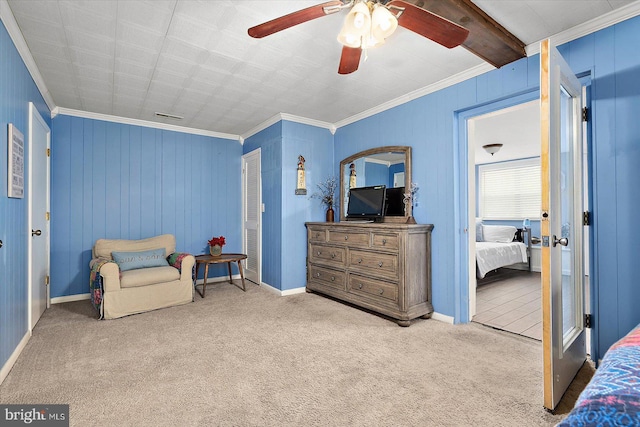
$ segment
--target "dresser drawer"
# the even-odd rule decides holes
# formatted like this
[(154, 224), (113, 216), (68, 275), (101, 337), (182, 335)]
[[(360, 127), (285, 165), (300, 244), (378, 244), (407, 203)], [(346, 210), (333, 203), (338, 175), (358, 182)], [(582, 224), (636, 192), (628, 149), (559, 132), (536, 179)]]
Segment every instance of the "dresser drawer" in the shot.
[(309, 242), (326, 242), (326, 231), (323, 229), (319, 229), (311, 227), (308, 230), (308, 236)]
[(375, 248), (391, 250), (397, 250), (399, 247), (399, 238), (398, 234), (375, 233), (371, 233), (373, 234), (372, 243), (372, 247)]
[(357, 269), (368, 274), (383, 274), (394, 278), (398, 278), (398, 258), (397, 254), (389, 254), (356, 250), (349, 251), (348, 267)]
[(351, 246), (368, 247), (369, 244), (370, 234), (367, 232), (337, 231), (333, 230), (329, 230), (328, 235), (328, 241), (331, 243), (342, 244)]
[(319, 266), (311, 265), (310, 268), (310, 281), (320, 284), (328, 286), (340, 290), (345, 290), (346, 278), (346, 273), (341, 271), (334, 270), (320, 267)]
[(390, 283), (368, 278), (350, 273), (347, 288), (348, 292), (359, 295), (396, 302), (398, 301), (398, 286)]
[(341, 247), (317, 245), (311, 244), (310, 247), (310, 258), (311, 262), (328, 262), (336, 264), (336, 266), (344, 266), (346, 262), (346, 248)]

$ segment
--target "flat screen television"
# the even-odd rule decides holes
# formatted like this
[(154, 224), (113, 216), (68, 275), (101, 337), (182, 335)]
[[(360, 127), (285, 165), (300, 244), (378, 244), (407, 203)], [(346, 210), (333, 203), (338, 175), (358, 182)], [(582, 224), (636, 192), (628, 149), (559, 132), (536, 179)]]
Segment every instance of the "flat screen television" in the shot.
[(386, 185), (362, 187), (350, 189), (349, 196), (346, 219), (351, 221), (358, 220), (382, 221), (385, 212), (386, 190)]
[(404, 216), (405, 214), (404, 193), (405, 187), (396, 187), (392, 188), (386, 188), (386, 208), (385, 216)]

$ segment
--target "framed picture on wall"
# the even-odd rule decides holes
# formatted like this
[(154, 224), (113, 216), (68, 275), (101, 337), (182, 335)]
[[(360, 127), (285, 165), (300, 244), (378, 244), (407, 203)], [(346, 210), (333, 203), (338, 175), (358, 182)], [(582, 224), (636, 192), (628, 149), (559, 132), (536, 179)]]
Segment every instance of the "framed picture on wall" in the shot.
[(25, 154), (24, 145), (24, 139), (23, 135), (13, 124), (9, 123), (8, 128), (8, 197), (17, 198), (24, 198), (24, 158)]

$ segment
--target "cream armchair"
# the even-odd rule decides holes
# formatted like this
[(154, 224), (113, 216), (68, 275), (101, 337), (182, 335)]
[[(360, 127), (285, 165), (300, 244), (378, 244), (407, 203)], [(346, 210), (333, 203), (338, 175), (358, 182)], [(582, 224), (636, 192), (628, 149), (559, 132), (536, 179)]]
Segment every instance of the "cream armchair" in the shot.
[(102, 319), (111, 319), (152, 310), (193, 302), (193, 267), (196, 261), (193, 255), (176, 252), (174, 235), (167, 234), (140, 240), (118, 240), (100, 239), (95, 243), (92, 253), (90, 286), (92, 303), (99, 311)]

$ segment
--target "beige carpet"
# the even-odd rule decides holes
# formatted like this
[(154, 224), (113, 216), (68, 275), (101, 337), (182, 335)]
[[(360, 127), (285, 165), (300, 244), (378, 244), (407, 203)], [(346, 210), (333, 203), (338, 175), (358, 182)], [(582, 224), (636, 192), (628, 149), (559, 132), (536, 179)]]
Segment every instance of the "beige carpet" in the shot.
[(536, 341), (474, 324), (452, 326), (435, 320), (417, 320), (407, 329), (385, 319), (315, 294), (301, 294), (282, 298), (249, 282), (246, 293), (227, 283), (208, 287), (205, 300), (197, 296), (194, 303), (115, 320), (97, 321), (89, 301), (59, 304), (46, 311), (17, 363), (0, 388), (0, 403), (69, 403), (71, 426), (546, 426), (555, 424), (564, 416), (547, 413), (542, 406), (541, 345)]

